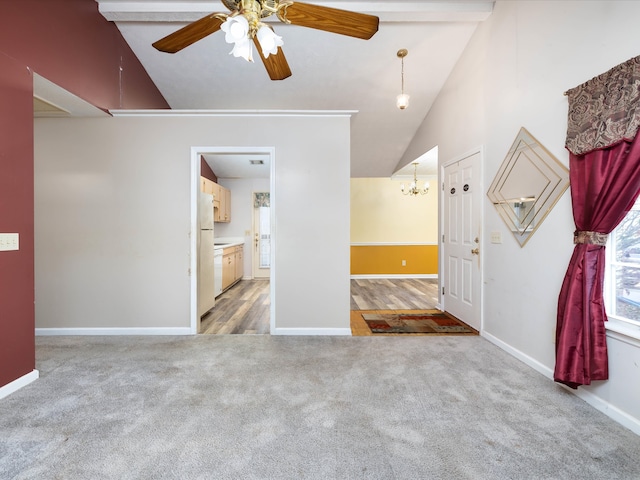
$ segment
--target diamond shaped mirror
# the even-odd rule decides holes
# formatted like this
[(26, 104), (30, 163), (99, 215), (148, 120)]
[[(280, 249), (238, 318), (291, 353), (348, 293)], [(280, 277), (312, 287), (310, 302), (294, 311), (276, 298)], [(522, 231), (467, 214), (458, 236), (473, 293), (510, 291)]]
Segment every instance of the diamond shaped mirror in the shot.
[(503, 220), (511, 231), (522, 248), (539, 226), (569, 185), (569, 171), (523, 127), (516, 137), (492, 183), (487, 194)]

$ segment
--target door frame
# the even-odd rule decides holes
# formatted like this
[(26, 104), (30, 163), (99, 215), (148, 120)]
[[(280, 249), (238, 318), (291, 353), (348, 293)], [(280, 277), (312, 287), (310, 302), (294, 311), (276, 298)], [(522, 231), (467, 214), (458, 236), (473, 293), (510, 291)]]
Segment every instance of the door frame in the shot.
[(273, 334), (275, 327), (276, 285), (275, 278), (276, 259), (275, 250), (276, 240), (275, 219), (276, 206), (275, 183), (275, 147), (219, 146), (191, 146), (191, 192), (190, 205), (191, 209), (190, 242), (190, 334), (198, 334), (199, 319), (197, 313), (197, 279), (198, 251), (197, 247), (198, 239), (198, 200), (200, 188), (201, 164), (200, 159), (203, 154), (261, 154), (270, 156), (270, 194), (271, 208), (270, 212), (271, 222), (271, 246), (270, 295), (270, 333)]
[[(442, 311), (446, 311), (446, 304), (444, 296), (442, 292), (445, 281), (444, 275), (445, 269), (445, 263), (443, 243), (442, 239), (446, 228), (445, 222), (447, 221), (446, 214), (444, 207), (444, 198), (445, 194), (444, 189), (445, 169), (449, 166), (471, 156), (479, 154), (478, 172), (477, 170), (481, 193), (484, 186), (484, 146), (478, 146), (461, 155), (455, 157), (440, 164), (439, 172), (440, 170), (439, 207), (439, 239), (438, 260), (439, 268), (438, 283), (439, 307)], [(479, 215), (478, 219), (480, 231), (479, 235), (480, 239), (479, 245), (480, 251), (478, 258), (479, 264), (479, 277), (478, 286), (480, 290), (479, 297), (479, 303), (474, 310), (475, 314), (479, 320), (480, 328), (478, 333), (482, 334), (484, 325), (484, 291), (483, 287), (484, 283), (484, 247), (485, 243), (484, 236), (484, 195), (479, 195), (480, 204), (478, 209)]]

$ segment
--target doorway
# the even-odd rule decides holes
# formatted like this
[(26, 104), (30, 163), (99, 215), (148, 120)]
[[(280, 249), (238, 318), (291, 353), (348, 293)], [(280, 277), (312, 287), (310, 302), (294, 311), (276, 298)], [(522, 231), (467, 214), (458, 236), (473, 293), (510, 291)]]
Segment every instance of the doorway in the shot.
[[(269, 224), (273, 224), (276, 208), (274, 191), (275, 147), (191, 147), (191, 154), (191, 315), (191, 334), (199, 333), (200, 319), (197, 313), (198, 262), (197, 227), (198, 214), (197, 199), (200, 193), (201, 157), (222, 158), (234, 160), (225, 165), (234, 167), (233, 171), (227, 170), (221, 166), (215, 174), (219, 179), (220, 184), (231, 191), (231, 222), (214, 224), (214, 238), (232, 238), (244, 244), (243, 277), (249, 282), (254, 281), (252, 272), (253, 256), (252, 196), (257, 184), (261, 190), (268, 190), (270, 194)], [(271, 249), (269, 262), (270, 266), (269, 274), (262, 283), (266, 288), (268, 299), (268, 331), (259, 333), (271, 333), (275, 325), (275, 304), (276, 298), (275, 285), (271, 278), (275, 265), (275, 261), (273, 253), (276, 240), (275, 234), (270, 233), (269, 237)], [(258, 180), (251, 177), (253, 170), (249, 166), (251, 161), (258, 157), (269, 161), (264, 162), (267, 172), (264, 178)], [(258, 301), (264, 302), (264, 293)], [(224, 293), (215, 299), (223, 298)], [(231, 287), (230, 291), (237, 287)], [(240, 281), (237, 286), (244, 282)]]
[(254, 192), (253, 197), (253, 250), (252, 275), (254, 279), (268, 279), (270, 276), (271, 262), (271, 217), (270, 196), (270, 192)]

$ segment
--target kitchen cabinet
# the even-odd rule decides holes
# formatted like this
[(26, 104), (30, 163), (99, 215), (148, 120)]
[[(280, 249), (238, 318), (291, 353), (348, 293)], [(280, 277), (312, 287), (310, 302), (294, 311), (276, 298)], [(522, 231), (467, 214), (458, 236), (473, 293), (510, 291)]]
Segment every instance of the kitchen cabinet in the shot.
[(214, 195), (214, 222), (223, 223), (229, 223), (231, 220), (231, 191), (228, 189), (206, 178), (201, 176), (201, 182), (200, 180), (201, 191)]
[(219, 203), (218, 214), (217, 219), (214, 218), (215, 221), (220, 222), (227, 223), (231, 221), (231, 194), (230, 190), (225, 188), (226, 187), (219, 186)]
[(201, 176), (201, 191), (208, 194), (214, 194), (214, 187), (215, 183), (209, 179)]
[(222, 287), (223, 291), (231, 287), (243, 277), (244, 270), (243, 257), (243, 244), (229, 247), (223, 249), (222, 266)]

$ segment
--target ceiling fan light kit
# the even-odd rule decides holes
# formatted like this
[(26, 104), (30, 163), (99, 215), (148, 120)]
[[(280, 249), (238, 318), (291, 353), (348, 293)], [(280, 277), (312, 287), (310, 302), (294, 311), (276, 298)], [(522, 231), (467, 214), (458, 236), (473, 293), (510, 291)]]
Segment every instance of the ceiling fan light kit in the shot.
[(284, 43), (282, 37), (278, 35), (268, 26), (263, 24), (257, 31), (257, 37), (262, 49), (263, 54), (267, 59), (271, 53), (271, 55), (276, 55), (278, 52), (278, 47), (282, 47)]
[(272, 80), (283, 80), (292, 74), (282, 51), (283, 39), (261, 20), (275, 14), (281, 22), (325, 31), (363, 39), (370, 39), (378, 31), (379, 19), (375, 16), (327, 7), (286, 0), (222, 0), (223, 4), (230, 10), (231, 14), (213, 13), (187, 25), (175, 32), (153, 43), (153, 47), (162, 52), (175, 53), (219, 30), (225, 32), (225, 42), (235, 45), (230, 54), (253, 62), (252, 43), (257, 47), (268, 74)]

